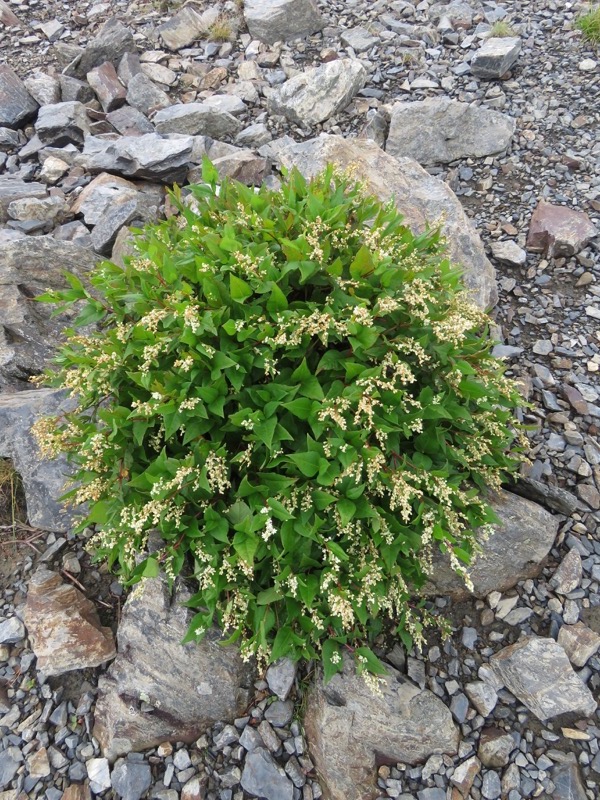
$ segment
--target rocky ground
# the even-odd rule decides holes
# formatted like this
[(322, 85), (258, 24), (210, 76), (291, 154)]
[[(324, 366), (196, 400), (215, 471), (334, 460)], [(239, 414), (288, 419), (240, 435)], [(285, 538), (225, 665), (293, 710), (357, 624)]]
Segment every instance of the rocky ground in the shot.
[[(168, 662), (183, 682), (185, 668), (166, 632), (182, 622), (158, 589), (146, 600), (165, 639), (149, 653), (135, 631), (149, 624), (138, 599), (120, 617), (126, 593), (101, 566), (91, 564), (81, 542), (65, 532), (58, 510), (30, 484), (29, 530), (19, 529), (20, 547), (5, 544), (0, 632), (0, 800), (113, 798), (171, 800), (266, 798), (371, 797), (432, 800), (544, 798), (594, 800), (600, 780), (600, 720), (595, 706), (600, 690), (600, 385), (600, 238), (600, 56), (572, 26), (584, 4), (556, 2), (414, 2), (320, 1), (321, 19), (307, 0), (279, 20), (267, 11), (271, 2), (181, 4), (165, 2), (63, 3), (33, 0), (0, 4), (0, 331), (0, 453), (30, 467), (31, 455), (15, 444), (14, 429), (33, 413), (26, 379), (42, 367), (62, 322), (32, 315), (26, 299), (57, 278), (65, 264), (82, 270), (98, 256), (122, 255), (126, 226), (162, 213), (165, 184), (197, 179), (197, 165), (206, 151), (222, 172), (252, 183), (276, 180), (276, 165), (303, 159), (284, 136), (303, 143), (322, 133), (372, 137), (389, 155), (361, 146), (366, 162), (390, 165), (384, 158), (411, 156), (454, 191), (485, 244), (485, 255), (469, 240), (455, 246), (471, 258), (472, 288), (483, 304), (496, 294), (486, 254), (497, 271), (498, 354), (506, 358), (532, 404), (522, 414), (530, 426), (531, 460), (517, 489), (553, 512), (524, 512), (516, 499), (504, 518), (507, 537), (512, 513), (521, 539), (542, 528), (548, 541), (538, 554), (546, 566), (508, 564), (509, 571), (527, 567), (514, 588), (491, 589), (483, 573), (477, 600), (449, 592), (431, 601), (450, 618), (455, 634), (444, 644), (433, 636), (423, 654), (395, 648), (386, 656), (395, 669), (380, 701), (346, 675), (332, 689), (307, 696), (313, 676), (281, 666), (251, 683), (234, 661), (215, 675), (224, 696), (204, 734), (129, 753), (127, 744), (116, 745), (123, 716), (139, 733), (159, 715), (154, 672)], [(97, 660), (86, 669), (60, 673), (59, 651), (32, 620), (32, 574), (41, 564), (63, 575), (53, 614), (92, 598), (100, 618), (90, 622)], [(488, 56), (480, 52), (497, 21), (510, 23), (512, 36)], [(112, 638), (100, 628), (120, 622), (119, 656), (108, 675), (96, 666), (114, 655)], [(144, 675), (144, 689), (126, 706), (131, 669)], [(180, 696), (183, 713), (198, 714), (194, 691)], [(90, 612), (81, 606), (78, 627), (89, 623)], [(281, 41), (295, 24), (302, 37)], [(227, 703), (241, 686), (235, 712)], [(464, 225), (455, 206), (452, 224)], [(95, 706), (100, 675), (102, 700)]]

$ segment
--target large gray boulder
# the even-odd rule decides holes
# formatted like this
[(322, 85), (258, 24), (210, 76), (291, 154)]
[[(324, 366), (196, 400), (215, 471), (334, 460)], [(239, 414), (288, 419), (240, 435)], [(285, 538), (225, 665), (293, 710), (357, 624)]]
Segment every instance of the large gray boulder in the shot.
[(499, 112), (442, 97), (413, 102), (408, 101), (395, 104), (391, 112), (390, 127), (385, 151), (396, 157), (411, 157), (424, 166), (448, 163), (458, 159), (484, 157), (505, 151), (510, 145), (515, 128), (515, 120)]
[(244, 0), (244, 16), (250, 33), (253, 38), (271, 44), (314, 33), (324, 28), (325, 22), (317, 7), (315, 0)]
[(427, 226), (442, 223), (442, 229), (448, 243), (449, 254), (452, 260), (464, 268), (464, 282), (475, 302), (484, 309), (493, 306), (497, 300), (497, 293), (494, 268), (486, 257), (483, 245), (472, 224), (466, 216), (459, 201), (445, 183), (430, 175), (412, 159), (404, 158), (395, 159), (382, 151), (375, 143), (368, 140), (346, 139), (340, 136), (323, 134), (302, 144), (284, 140), (279, 147), (276, 141), (262, 149), (288, 168), (296, 166), (306, 177), (311, 177), (323, 170), (329, 162), (364, 182), (366, 190), (385, 202), (393, 197), (408, 226), (416, 233), (422, 233)]
[(94, 735), (98, 740), (105, 757), (112, 760), (131, 751), (141, 751), (165, 741), (192, 742), (216, 721), (242, 716), (247, 705), (253, 674), (250, 666), (242, 662), (238, 648), (234, 646), (222, 647), (218, 630), (212, 628), (201, 642), (182, 645), (193, 612), (181, 605), (191, 597), (185, 589), (179, 589), (172, 598), (163, 578), (145, 579), (130, 595), (125, 605), (117, 634), (118, 656), (99, 681), (99, 697), (96, 705)]
[(92, 252), (69, 242), (63, 242), (51, 237), (28, 237), (20, 240), (5, 243), (0, 250), (0, 306), (2, 313), (0, 320), (0, 389), (8, 387), (23, 388), (31, 375), (42, 371), (48, 359), (61, 339), (62, 329), (71, 322), (76, 311), (70, 310), (52, 318), (53, 306), (32, 300), (47, 289), (67, 288), (64, 271), (73, 272), (82, 277), (93, 267), (97, 258)]
[(22, 480), (25, 494), (28, 521), (31, 526), (45, 530), (60, 532), (68, 530), (71, 525), (70, 516), (58, 499), (66, 490), (65, 484), (71, 473), (64, 456), (51, 460), (41, 459), (38, 445), (31, 432), (32, 423), (45, 416), (59, 416), (72, 408), (73, 401), (65, 397), (64, 392), (48, 389), (40, 389), (0, 395), (0, 457), (11, 459)]
[(381, 681), (379, 694), (373, 692), (356, 672), (353, 660), (345, 656), (343, 673), (336, 674), (327, 685), (318, 677), (308, 697), (305, 721), (305, 729), (310, 749), (328, 800), (364, 800), (376, 797), (376, 764), (385, 763), (394, 764), (400, 762), (412, 765), (425, 760), (433, 753), (456, 754), (459, 742), (459, 732), (446, 705), (429, 690), (421, 689), (390, 666)]
[[(559, 517), (553, 515), (537, 504), (505, 491), (490, 497), (490, 502), (500, 521), (486, 540), (481, 543), (481, 552), (475, 555), (468, 571), (473, 584), (473, 594), (483, 598), (493, 591), (505, 592), (521, 581), (536, 577), (542, 569), (546, 558), (556, 539), (559, 521)], [(458, 599), (466, 596), (468, 591), (462, 578), (452, 570), (449, 559), (436, 549), (429, 583), (422, 589), (425, 595), (450, 595)]]
[(340, 59), (324, 64), (319, 67), (308, 69), (290, 79), (277, 88), (272, 90), (268, 97), (268, 109), (271, 114), (279, 114), (298, 124), (311, 125), (323, 122), (336, 114), (347, 106), (359, 90), (364, 87), (367, 76), (366, 70), (359, 61), (350, 59)]

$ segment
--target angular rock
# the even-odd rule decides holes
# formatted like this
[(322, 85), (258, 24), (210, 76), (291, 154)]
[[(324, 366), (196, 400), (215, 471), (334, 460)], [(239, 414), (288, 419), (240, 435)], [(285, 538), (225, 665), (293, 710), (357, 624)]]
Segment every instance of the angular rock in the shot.
[(19, 618), (14, 616), (0, 622), (0, 644), (13, 644), (18, 642), (25, 638), (26, 632), (23, 624)]
[(472, 75), (487, 80), (495, 80), (501, 78), (513, 65), (517, 61), (521, 48), (521, 41), (519, 37), (504, 37), (500, 38), (494, 37), (487, 40), (475, 53), (470, 63)]
[(44, 162), (39, 176), (45, 183), (54, 184), (60, 180), (69, 169), (68, 163), (54, 156), (49, 156)]
[(501, 241), (497, 242), (492, 242), (490, 246), (493, 257), (500, 262), (512, 266), (524, 266), (527, 258), (526, 252), (513, 241)]
[(297, 669), (297, 663), (293, 662), (290, 658), (282, 658), (269, 666), (266, 673), (266, 679), (270, 690), (282, 701), (287, 700), (293, 686), (295, 680)]
[(5, 788), (12, 781), (16, 774), (23, 759), (23, 757), (19, 749), (14, 746), (10, 746), (0, 752), (0, 790)]
[(94, 227), (91, 236), (91, 242), (94, 250), (103, 255), (109, 255), (121, 228), (133, 222), (139, 216), (137, 198), (129, 199), (121, 195), (114, 201)]
[(110, 767), (107, 758), (92, 758), (86, 762), (86, 768), (90, 783), (90, 787), (95, 794), (99, 794), (111, 787), (110, 774)]
[(319, 31), (325, 26), (325, 22), (319, 11), (315, 0), (244, 0), (244, 16), (251, 36), (270, 45), (278, 41), (285, 41), (297, 37), (302, 37)]
[[(502, 492), (490, 498), (491, 505), (501, 521), (482, 544), (482, 552), (476, 555), (468, 569), (474, 588), (473, 595), (483, 598), (493, 591), (505, 592), (521, 581), (537, 576), (556, 538), (559, 520), (544, 509), (529, 501), (507, 492)], [(464, 597), (467, 593), (462, 580), (451, 568), (446, 556), (435, 550), (432, 570), (429, 583), (422, 590), (424, 595), (448, 594), (456, 598)]]
[(541, 200), (538, 204), (532, 216), (526, 243), (527, 249), (536, 252), (542, 252), (548, 257), (571, 256), (577, 253), (586, 246), (590, 239), (598, 235), (598, 231), (584, 212), (578, 211), (562, 206), (554, 205)]
[(152, 783), (151, 769), (149, 764), (142, 762), (138, 762), (127, 759), (119, 759), (114, 766), (111, 777), (112, 787), (117, 793), (121, 800), (139, 800), (149, 788)]
[(123, 85), (127, 87), (132, 77), (142, 71), (140, 58), (137, 52), (127, 52), (121, 57), (117, 70), (117, 74)]
[(203, 103), (191, 103), (171, 106), (158, 111), (153, 118), (153, 123), (158, 133), (174, 133), (190, 135), (205, 135), (219, 140), (225, 137), (235, 136), (241, 129), (242, 125), (234, 116), (211, 105)]
[(524, 477), (520, 476), (516, 482), (510, 488), (514, 493), (527, 498), (557, 512), (570, 516), (578, 507), (578, 502), (576, 497), (565, 489), (540, 482), (528, 477)]
[[(236, 647), (224, 647), (219, 644), (220, 634), (215, 630), (210, 630), (201, 642), (182, 645), (192, 613), (181, 605), (191, 596), (181, 588), (172, 600), (163, 579), (146, 579), (130, 596), (125, 604), (118, 632), (118, 656), (99, 681), (99, 697), (96, 705), (94, 735), (98, 740), (105, 756), (111, 760), (125, 753), (147, 749), (165, 741), (192, 742), (217, 720), (236, 718), (244, 713), (253, 676), (251, 668), (243, 663)], [(144, 710), (149, 706), (155, 707), (150, 711)]]
[(65, 200), (61, 197), (57, 196), (42, 198), (22, 198), (11, 202), (8, 207), (7, 212), (8, 216), (13, 220), (26, 221), (34, 220), (39, 221), (53, 221), (65, 212), (66, 206)]
[(127, 91), (119, 79), (115, 68), (112, 63), (107, 61), (87, 73), (87, 81), (96, 94), (105, 112), (111, 112), (125, 104)]
[(77, 145), (83, 144), (85, 136), (89, 134), (90, 128), (85, 106), (77, 101), (67, 101), (52, 105), (44, 106), (40, 109), (35, 125), (36, 132), (43, 144), (58, 147), (62, 147), (71, 143)]
[(514, 644), (503, 649), (490, 658), (490, 665), (508, 689), (542, 721), (564, 713), (571, 713), (591, 716), (597, 708), (597, 703), (590, 691), (574, 671), (562, 647), (553, 640), (534, 637), (524, 637)]
[(557, 593), (565, 595), (576, 589), (580, 584), (582, 577), (583, 571), (581, 555), (576, 549), (572, 549), (567, 554), (549, 581), (550, 585)]
[(260, 748), (252, 751), (247, 754), (241, 779), (242, 788), (251, 795), (269, 800), (292, 800), (294, 795), (294, 786), (283, 770), (274, 760), (267, 750)]
[(86, 225), (96, 225), (102, 217), (116, 200), (123, 198), (130, 200), (138, 198), (138, 192), (134, 183), (125, 179), (106, 173), (101, 173), (88, 184), (77, 198), (71, 209), (74, 215), (82, 214)]
[(270, 171), (270, 164), (268, 160), (260, 157), (249, 151), (242, 151), (242, 152), (229, 155), (214, 159), (213, 163), (221, 179), (228, 177), (250, 186), (260, 186)]
[(445, 704), (429, 690), (422, 690), (391, 667), (380, 683), (381, 694), (376, 694), (369, 689), (361, 676), (357, 676), (353, 661), (344, 656), (343, 673), (336, 674), (325, 686), (320, 676), (309, 694), (305, 719), (305, 728), (312, 756), (328, 796), (333, 800), (361, 800), (375, 795), (376, 763), (418, 763), (433, 753), (456, 754), (458, 747), (459, 733)]
[(148, 78), (143, 72), (139, 72), (132, 77), (128, 84), (126, 97), (127, 103), (143, 114), (147, 115), (154, 111), (166, 108), (171, 105), (171, 100), (168, 95)]
[(457, 787), (464, 798), (468, 798), (475, 778), (479, 773), (481, 769), (481, 765), (478, 759), (474, 755), (472, 757), (461, 763), (456, 767), (453, 774), (450, 779), (451, 783)]
[(564, 625), (560, 628), (557, 639), (558, 643), (565, 651), (571, 663), (577, 667), (583, 667), (591, 657), (597, 652), (600, 647), (600, 635), (586, 626), (581, 621), (573, 625)]
[(71, 77), (83, 78), (94, 68), (108, 61), (116, 67), (123, 55), (127, 52), (136, 52), (137, 48), (131, 30), (122, 24), (117, 18), (113, 17), (105, 23), (96, 37), (88, 44), (80, 57), (64, 71)]
[(91, 101), (94, 97), (94, 93), (90, 86), (85, 82), (73, 77), (62, 75), (60, 76), (61, 98), (62, 102), (73, 101), (78, 101), (84, 103)]
[(255, 123), (243, 129), (235, 138), (235, 143), (242, 147), (259, 147), (272, 140), (272, 135), (264, 123)]
[(19, 19), (9, 7), (5, 0), (0, 0), (0, 22), (7, 27), (23, 27), (23, 25)]
[(124, 136), (137, 136), (154, 132), (154, 127), (143, 113), (130, 106), (126, 105), (106, 115), (106, 119), (118, 132)]
[(207, 105), (212, 108), (218, 111), (227, 113), (234, 116), (238, 116), (244, 114), (247, 110), (246, 104), (240, 98), (233, 95), (213, 95), (203, 100), (203, 104)]
[(499, 728), (489, 728), (482, 730), (479, 741), (478, 756), (482, 764), (490, 768), (501, 768), (508, 764), (511, 752), (515, 749), (516, 743), (512, 736)]
[(352, 48), (357, 53), (361, 53), (380, 43), (379, 37), (372, 35), (366, 28), (360, 27), (355, 27), (344, 31), (341, 35), (341, 42), (345, 45)]
[(91, 794), (89, 786), (86, 784), (73, 784), (66, 788), (62, 796), (61, 800), (91, 800)]
[(424, 166), (448, 163), (463, 158), (478, 158), (503, 152), (509, 147), (515, 128), (515, 120), (499, 112), (463, 103), (444, 97), (437, 97), (415, 102), (401, 102), (394, 105), (391, 111), (390, 128), (385, 150), (395, 157), (411, 157)]
[(219, 9), (215, 7), (209, 8), (202, 12), (198, 9), (194, 3), (187, 4), (166, 22), (159, 26), (157, 30), (163, 42), (170, 50), (178, 50), (191, 44), (209, 29), (219, 16)]
[(11, 203), (17, 200), (25, 198), (44, 198), (47, 194), (47, 188), (43, 183), (35, 182), (27, 182), (23, 180), (17, 175), (7, 174), (0, 176), (0, 222), (4, 222), (8, 217), (8, 208)]
[[(51, 237), (28, 237), (4, 244), (0, 251), (0, 305), (2, 312), (0, 327), (0, 387), (11, 386), (16, 388), (21, 380), (26, 383), (31, 375), (41, 372), (61, 338), (62, 328), (71, 323), (77, 312), (73, 308), (53, 317), (51, 308), (46, 304), (30, 302), (32, 298), (42, 293), (48, 288), (66, 288), (67, 284), (64, 277), (65, 269), (82, 277), (95, 265), (96, 255), (69, 242), (60, 242)], [(31, 392), (31, 397), (38, 392)]]
[(588, 796), (577, 763), (556, 764), (550, 775), (552, 781), (555, 787), (553, 794), (553, 800), (587, 800)]
[(471, 702), (481, 716), (485, 718), (491, 714), (497, 704), (498, 696), (493, 686), (483, 681), (479, 681), (471, 683), (465, 685), (465, 691)]
[(16, 73), (6, 64), (0, 64), (0, 126), (5, 126), (9, 128), (17, 128), (35, 116), (38, 106), (37, 102), (33, 99)]
[(81, 166), (93, 173), (107, 171), (128, 177), (134, 177), (169, 182), (181, 182), (185, 177), (193, 153), (195, 142), (192, 136), (163, 137), (158, 132), (139, 136), (122, 137), (114, 141), (109, 141), (90, 136), (86, 138), (82, 155), (77, 159)]
[(60, 83), (58, 79), (40, 71), (36, 71), (24, 80), (24, 85), (29, 93), (39, 105), (57, 104), (61, 99), (61, 94)]
[(140, 64), (142, 72), (153, 81), (159, 84), (170, 87), (176, 84), (178, 77), (176, 72), (160, 64), (144, 62)]
[(101, 626), (95, 606), (74, 585), (63, 582), (59, 574), (41, 567), (33, 575), (29, 583), (24, 619), (37, 661), (37, 668), (47, 676), (59, 675), (72, 670), (95, 667), (115, 657), (116, 651), (111, 629)]
[(288, 80), (269, 94), (267, 105), (270, 113), (283, 115), (293, 122), (303, 125), (313, 125), (323, 122), (344, 109), (366, 82), (367, 72), (357, 60), (341, 59), (324, 64), (319, 67), (308, 69)]
[(395, 159), (385, 153), (374, 143), (364, 140), (347, 140), (341, 137), (323, 134), (317, 138), (298, 144), (291, 140), (276, 151), (269, 144), (263, 152), (272, 153), (278, 161), (288, 168), (296, 166), (307, 178), (317, 174), (330, 162), (364, 182), (366, 190), (385, 202), (394, 197), (398, 209), (413, 232), (422, 233), (428, 223), (432, 225), (443, 219), (442, 230), (447, 241), (450, 258), (464, 268), (463, 280), (474, 302), (484, 309), (493, 306), (497, 299), (497, 294), (494, 269), (486, 257), (482, 243), (458, 200), (444, 182), (430, 175), (415, 162), (409, 159)]

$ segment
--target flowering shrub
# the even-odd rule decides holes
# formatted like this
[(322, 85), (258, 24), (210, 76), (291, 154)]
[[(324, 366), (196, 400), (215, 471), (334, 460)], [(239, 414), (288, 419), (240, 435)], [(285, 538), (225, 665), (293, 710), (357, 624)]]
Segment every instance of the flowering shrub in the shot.
[[(327, 678), (341, 668), (341, 647), (354, 651), (359, 669), (377, 673), (382, 668), (367, 644), (386, 625), (406, 640), (419, 636), (424, 619), (409, 597), (426, 581), (435, 547), (447, 552), (456, 570), (463, 573), (476, 540), (474, 530), (494, 521), (483, 495), (517, 465), (511, 416), (519, 395), (489, 351), (486, 315), (469, 302), (435, 232), (414, 237), (392, 204), (384, 206), (330, 168), (308, 184), (296, 170), (284, 179), (280, 191), (254, 190), (233, 182), (218, 187), (215, 169), (206, 161), (203, 185), (192, 186), (185, 200), (175, 193), (180, 215), (136, 233), (137, 254), (122, 268), (105, 260), (92, 275), (90, 290), (71, 275), (69, 291), (45, 294), (45, 301), (83, 304), (76, 327), (97, 323), (97, 331), (83, 336), (71, 330), (50, 383), (68, 387), (79, 402), (76, 410), (59, 419), (46, 419), (37, 425), (38, 438), (49, 456), (65, 450), (77, 469), (77, 484), (68, 495), (73, 505), (87, 504), (82, 526), (97, 526), (90, 545), (131, 584), (164, 570), (171, 579), (184, 571), (198, 586), (190, 605), (196, 610), (187, 639), (199, 639), (215, 620), (240, 643), (245, 657), (256, 655), (262, 663), (282, 657), (322, 658)], [(150, 532), (159, 531), (163, 546), (148, 556), (147, 543)]]

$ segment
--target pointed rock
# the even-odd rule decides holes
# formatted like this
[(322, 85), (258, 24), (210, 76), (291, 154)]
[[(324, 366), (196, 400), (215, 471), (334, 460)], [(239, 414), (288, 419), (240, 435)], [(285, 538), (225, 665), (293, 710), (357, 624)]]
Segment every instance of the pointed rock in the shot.
[(52, 105), (42, 106), (39, 112), (35, 125), (36, 131), (42, 143), (56, 147), (63, 147), (69, 144), (81, 145), (90, 131), (90, 127), (85, 106), (77, 101), (67, 101)]
[(250, 34), (254, 38), (269, 44), (311, 34), (321, 30), (325, 26), (325, 22), (319, 11), (315, 0), (244, 0), (244, 15)]
[(128, 103), (144, 115), (148, 115), (152, 112), (171, 106), (171, 100), (168, 95), (148, 78), (143, 72), (139, 72), (131, 77), (128, 83), (126, 98)]
[(93, 173), (108, 171), (125, 176), (168, 182), (181, 182), (185, 177), (194, 149), (194, 138), (190, 136), (178, 136), (171, 138), (154, 133), (137, 136), (124, 136), (112, 141), (90, 136), (86, 138), (83, 151), (77, 160), (81, 166)]
[(565, 595), (578, 588), (581, 582), (583, 571), (582, 561), (580, 553), (573, 547), (566, 555), (550, 579), (549, 584), (557, 593)]
[(0, 127), (16, 128), (33, 117), (38, 109), (38, 104), (31, 96), (18, 76), (10, 67), (4, 64), (0, 64)]
[(172, 50), (178, 50), (191, 44), (203, 34), (205, 34), (218, 18), (220, 12), (217, 6), (207, 8), (203, 12), (194, 2), (186, 4), (169, 20), (158, 27), (158, 32), (165, 45)]
[(583, 667), (587, 662), (600, 648), (600, 635), (586, 626), (581, 621), (573, 625), (564, 625), (560, 628), (557, 639), (558, 643), (565, 651), (571, 663), (577, 667)]
[(108, 61), (116, 67), (123, 55), (127, 52), (136, 52), (136, 47), (132, 31), (121, 23), (115, 16), (108, 20), (103, 26), (98, 34), (87, 46), (79, 58), (65, 69), (65, 74), (74, 77), (83, 78), (94, 68)]
[(110, 112), (124, 105), (126, 98), (126, 90), (119, 79), (115, 68), (112, 63), (107, 61), (87, 73), (87, 81), (94, 91), (105, 112)]
[(174, 105), (158, 111), (153, 118), (153, 123), (158, 133), (174, 133), (190, 135), (204, 135), (219, 140), (225, 137), (233, 137), (243, 128), (239, 120), (231, 114), (213, 105), (205, 103), (190, 103)]

